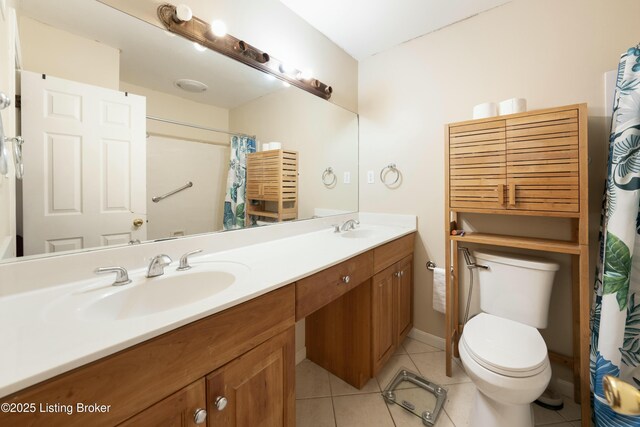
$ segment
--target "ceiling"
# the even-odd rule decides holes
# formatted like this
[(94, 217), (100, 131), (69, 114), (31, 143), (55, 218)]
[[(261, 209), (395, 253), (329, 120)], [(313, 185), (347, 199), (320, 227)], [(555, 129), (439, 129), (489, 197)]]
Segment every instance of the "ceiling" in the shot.
[(360, 60), (420, 36), (434, 31), (511, 1), (511, 0), (342, 0), (324, 0), (320, 3), (309, 0), (280, 0), (280, 1), (356, 59)]
[[(229, 109), (234, 108), (259, 97), (283, 89), (282, 83), (274, 78), (215, 52), (209, 51), (200, 52), (194, 48), (193, 43), (96, 1), (80, 0), (59, 0), (55, 1), (21, 0), (19, 4), (21, 14), (73, 34), (97, 41), (120, 50), (120, 80), (198, 102)], [(204, 93), (188, 93), (174, 86), (174, 81), (181, 78), (199, 80), (210, 88)]]

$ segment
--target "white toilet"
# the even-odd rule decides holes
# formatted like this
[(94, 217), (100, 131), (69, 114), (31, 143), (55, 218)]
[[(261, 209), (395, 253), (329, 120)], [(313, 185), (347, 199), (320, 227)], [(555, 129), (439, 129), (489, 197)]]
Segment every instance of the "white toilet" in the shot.
[(543, 393), (551, 378), (551, 369), (547, 354), (547, 347), (537, 328), (546, 328), (548, 318), (548, 310), (554, 277), (559, 265), (548, 260), (520, 255), (488, 251), (475, 251), (476, 264), (487, 265), (489, 269), (478, 269), (481, 308), (482, 312), (467, 322), (459, 342), (459, 353), (466, 372), (478, 388), (471, 416), (471, 427), (534, 427), (531, 403)]

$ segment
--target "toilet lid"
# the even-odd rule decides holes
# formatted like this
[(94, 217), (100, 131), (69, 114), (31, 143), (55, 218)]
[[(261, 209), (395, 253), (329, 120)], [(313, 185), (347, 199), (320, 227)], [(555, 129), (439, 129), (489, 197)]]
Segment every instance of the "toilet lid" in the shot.
[(530, 326), (485, 313), (481, 313), (472, 319), (465, 325), (462, 338), (471, 356), (480, 364), (491, 371), (508, 376), (519, 377), (532, 376), (544, 370), (547, 362), (547, 347), (538, 330)]

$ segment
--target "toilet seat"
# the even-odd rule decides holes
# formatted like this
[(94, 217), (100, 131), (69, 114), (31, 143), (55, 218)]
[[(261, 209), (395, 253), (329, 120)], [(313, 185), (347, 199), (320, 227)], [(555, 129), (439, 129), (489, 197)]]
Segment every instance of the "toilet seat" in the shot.
[(538, 330), (530, 326), (517, 322), (485, 313), (481, 313), (466, 323), (460, 343), (464, 345), (472, 359), (480, 365), (495, 373), (510, 377), (530, 377), (540, 373), (546, 368), (548, 358), (546, 345)]

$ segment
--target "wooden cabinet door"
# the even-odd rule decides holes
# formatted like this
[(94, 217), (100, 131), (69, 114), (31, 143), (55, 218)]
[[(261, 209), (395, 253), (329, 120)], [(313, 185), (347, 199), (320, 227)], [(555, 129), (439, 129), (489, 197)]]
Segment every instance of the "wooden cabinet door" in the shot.
[(373, 361), (372, 366), (374, 376), (378, 373), (395, 350), (396, 332), (394, 310), (396, 300), (394, 283), (395, 265), (386, 269), (375, 275), (372, 281), (372, 357)]
[(200, 413), (199, 425), (196, 421), (196, 412), (206, 410), (205, 391), (205, 380), (201, 379), (166, 398), (126, 421), (119, 426), (124, 427), (133, 427), (137, 426), (154, 427), (188, 427), (200, 425), (205, 425), (206, 419)]
[(449, 172), (449, 189), (450, 209), (505, 209), (506, 159), (505, 126), (505, 120), (495, 120), (487, 122), (448, 126), (449, 140), (448, 150)]
[(395, 306), (396, 310), (396, 346), (400, 345), (409, 332), (412, 326), (412, 316), (413, 312), (412, 307), (413, 279), (412, 268), (413, 257), (408, 257), (397, 264), (396, 279), (396, 302)]
[(506, 120), (508, 209), (517, 210), (559, 212), (579, 212), (579, 126), (577, 108), (569, 110), (523, 116)]
[[(294, 374), (295, 370), (294, 351), (294, 328), (292, 327), (285, 332), (274, 337), (207, 376), (206, 380), (208, 412), (208, 427), (295, 427), (294, 398)], [(219, 404), (219, 399), (226, 399), (226, 405)]]

